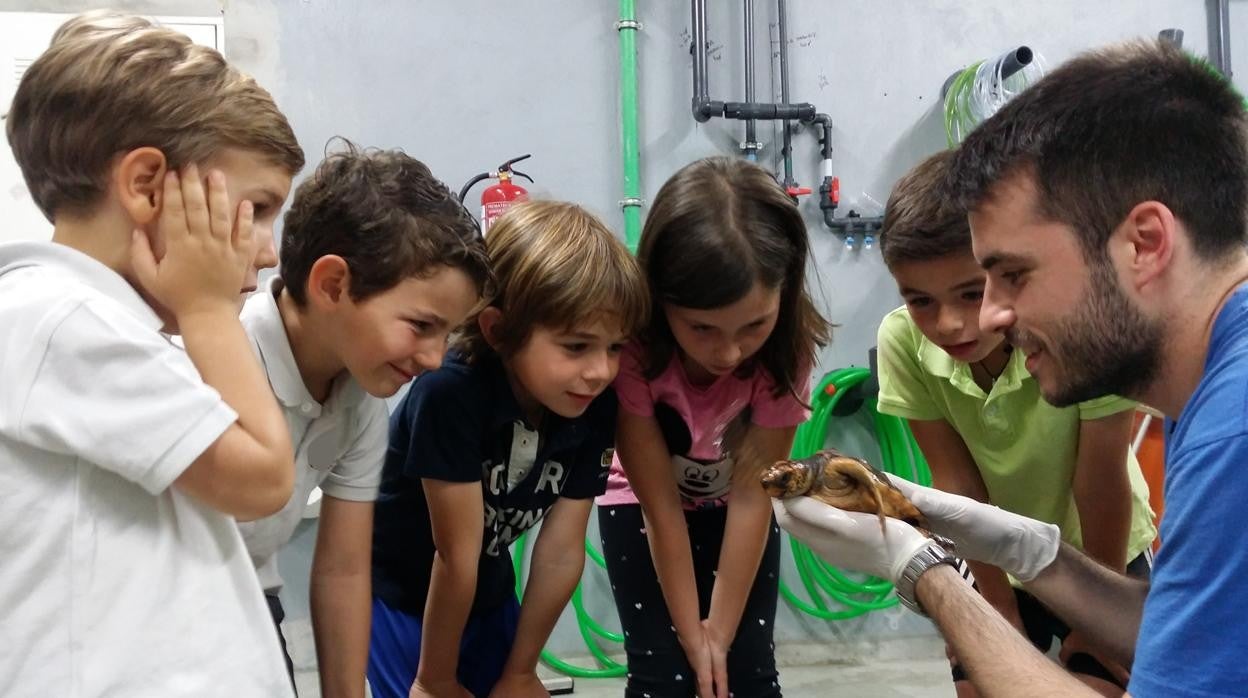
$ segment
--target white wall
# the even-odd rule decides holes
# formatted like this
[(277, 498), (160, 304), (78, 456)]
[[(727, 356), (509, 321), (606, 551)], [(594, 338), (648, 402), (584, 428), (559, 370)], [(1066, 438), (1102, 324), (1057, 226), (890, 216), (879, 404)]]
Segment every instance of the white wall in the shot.
[[(36, 7), (34, 3), (11, 3), (15, 6), (11, 11), (0, 5), (0, 114), (6, 113), (21, 75), (33, 59), (43, 52), (57, 28), (81, 8), (72, 3), (61, 3), (60, 12), (48, 2)], [(52, 225), (33, 202), (16, 161), (7, 145), (0, 149), (0, 242), (23, 240), (45, 240), (51, 237)], [(208, 15), (195, 15), (193, 9), (174, 3), (161, 3), (161, 8), (153, 7), (146, 11), (153, 19), (187, 34), (197, 43), (220, 50), (224, 49), (222, 13), (210, 2), (202, 11)], [(163, 11), (172, 11), (180, 14), (159, 16)]]

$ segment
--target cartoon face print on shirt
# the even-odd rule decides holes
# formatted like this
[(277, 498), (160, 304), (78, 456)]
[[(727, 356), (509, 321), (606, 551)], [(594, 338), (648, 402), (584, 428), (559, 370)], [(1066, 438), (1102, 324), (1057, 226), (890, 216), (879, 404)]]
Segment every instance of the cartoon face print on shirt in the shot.
[[(713, 503), (729, 493), (731, 486), (733, 460), (729, 455), (716, 459), (698, 459), (688, 456), (692, 446), (692, 437), (688, 426), (677, 410), (664, 403), (656, 403), (655, 416), (672, 459), (672, 465), (679, 491), (684, 499), (697, 503)], [(737, 419), (745, 418), (743, 413)]]

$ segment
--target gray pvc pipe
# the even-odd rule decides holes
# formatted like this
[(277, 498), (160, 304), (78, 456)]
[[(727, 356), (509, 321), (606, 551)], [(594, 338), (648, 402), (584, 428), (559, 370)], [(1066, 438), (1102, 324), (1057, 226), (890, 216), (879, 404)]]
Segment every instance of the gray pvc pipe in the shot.
[(1216, 65), (1229, 81), (1232, 76), (1232, 69), (1229, 6), (1229, 0), (1216, 0), (1216, 12), (1215, 16), (1216, 30), (1215, 34), (1216, 38), (1216, 51), (1211, 50), (1216, 56)]
[(691, 4), (692, 14), (692, 27), (693, 87), (692, 110), (694, 118), (699, 122), (707, 122), (711, 116), (702, 108), (709, 99), (709, 91), (706, 60), (706, 0), (692, 0)]
[[(744, 51), (745, 73), (745, 101), (752, 104), (755, 100), (754, 49), (754, 0), (743, 0), (744, 18)], [(756, 143), (756, 121), (751, 119), (746, 121), (745, 139), (748, 144)]]
[[(788, 56), (787, 25), (787, 5), (786, 0), (777, 0), (777, 20), (780, 45), (779, 50), (781, 93), (781, 102), (789, 105)], [(793, 174), (791, 121), (785, 120), (782, 124), (782, 151), (784, 174), (784, 186), (788, 187), (794, 184)]]

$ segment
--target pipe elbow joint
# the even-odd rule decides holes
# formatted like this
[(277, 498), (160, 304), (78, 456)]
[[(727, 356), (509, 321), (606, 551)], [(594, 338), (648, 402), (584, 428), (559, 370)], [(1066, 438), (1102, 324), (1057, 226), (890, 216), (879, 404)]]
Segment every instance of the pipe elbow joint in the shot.
[(724, 103), (713, 100), (695, 98), (692, 105), (692, 112), (695, 120), (701, 123), (705, 123), (715, 116), (722, 116), (724, 112)]

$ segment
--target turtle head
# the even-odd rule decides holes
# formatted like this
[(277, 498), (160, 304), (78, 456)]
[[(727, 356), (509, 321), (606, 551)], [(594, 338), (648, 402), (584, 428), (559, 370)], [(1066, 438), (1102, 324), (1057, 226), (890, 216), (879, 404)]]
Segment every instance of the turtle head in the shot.
[(785, 460), (777, 462), (765, 470), (761, 478), (762, 485), (769, 495), (776, 498), (788, 498), (804, 494), (808, 492), (813, 481), (811, 465), (804, 460)]

